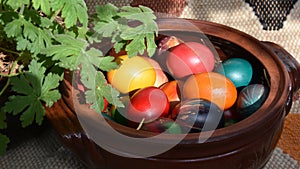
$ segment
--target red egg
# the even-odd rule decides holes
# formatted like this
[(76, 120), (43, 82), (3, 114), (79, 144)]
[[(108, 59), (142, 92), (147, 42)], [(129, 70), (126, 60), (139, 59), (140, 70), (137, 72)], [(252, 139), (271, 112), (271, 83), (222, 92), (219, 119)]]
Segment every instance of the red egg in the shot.
[(213, 70), (215, 65), (215, 59), (213, 54), (211, 50), (206, 46), (200, 43), (196, 42), (186, 42), (178, 45), (170, 49), (170, 51), (168, 55), (167, 54), (166, 63), (167, 67), (171, 75), (175, 78), (179, 79), (192, 74), (197, 74), (203, 72), (209, 72)]
[(146, 123), (153, 121), (156, 119), (160, 117), (164, 117), (168, 115), (170, 104), (166, 95), (162, 90), (156, 87), (147, 87), (137, 91), (131, 98), (126, 110), (126, 118), (131, 121), (137, 123), (143, 122)]

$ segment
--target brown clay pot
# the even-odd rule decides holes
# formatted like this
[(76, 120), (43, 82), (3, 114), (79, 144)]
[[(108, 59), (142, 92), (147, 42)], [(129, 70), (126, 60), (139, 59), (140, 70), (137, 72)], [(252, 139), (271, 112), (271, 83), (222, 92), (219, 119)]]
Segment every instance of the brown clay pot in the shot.
[[(47, 116), (60, 137), (62, 142), (89, 168), (112, 169), (116, 169), (120, 168), (125, 169), (150, 169), (154, 168), (161, 169), (172, 169), (176, 168), (192, 169), (197, 168), (206, 169), (254, 169), (263, 168), (269, 159), (280, 137), (283, 127), (284, 120), (291, 107), (293, 94), (300, 88), (300, 67), (296, 60), (280, 46), (270, 42), (262, 42), (242, 32), (226, 26), (210, 22), (194, 20), (168, 19), (160, 19), (158, 22), (160, 33), (168, 35), (175, 35), (183, 39), (192, 41), (199, 39), (200, 34), (194, 32), (195, 28), (202, 31), (211, 41), (214, 46), (223, 50), (227, 57), (237, 55), (248, 58), (255, 64), (256, 74), (258, 77), (263, 76), (262, 69), (266, 70), (270, 84), (270, 91), (266, 101), (256, 112), (247, 118), (231, 126), (215, 130), (213, 133), (203, 132), (201, 134), (209, 136), (205, 142), (199, 141), (199, 133), (188, 134), (175, 146), (169, 150), (160, 154), (143, 158), (137, 158), (140, 154), (134, 154), (130, 151), (122, 151), (125, 149), (117, 145), (124, 140), (115, 140), (104, 148), (98, 145), (91, 139), (92, 135), (85, 130), (91, 128), (100, 133), (102, 138), (111, 137), (111, 133), (107, 131), (107, 126), (102, 125), (107, 122), (102, 119), (86, 105), (81, 105), (78, 100), (73, 98), (78, 92), (72, 85), (72, 78), (71, 74), (67, 74), (62, 86), (63, 98), (51, 108), (47, 112)], [(141, 131), (126, 127), (111, 121), (108, 122), (112, 128), (125, 135), (136, 138), (148, 138), (154, 135), (153, 133)], [(167, 146), (180, 136), (171, 134), (163, 136), (153, 142), (133, 143), (137, 146), (143, 146), (147, 149), (150, 146)], [(84, 126), (80, 125), (85, 121), (90, 125)]]

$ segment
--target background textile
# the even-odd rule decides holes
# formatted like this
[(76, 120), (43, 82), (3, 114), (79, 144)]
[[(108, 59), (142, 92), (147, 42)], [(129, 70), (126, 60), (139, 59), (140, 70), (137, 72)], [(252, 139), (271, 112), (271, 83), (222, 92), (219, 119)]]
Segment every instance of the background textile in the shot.
[[(205, 20), (227, 25), (251, 35), (261, 41), (270, 41), (279, 44), (291, 54), (300, 62), (300, 2), (296, 0), (229, 0), (225, 1), (213, 0), (122, 0), (86, 0), (90, 14), (95, 12), (95, 6), (98, 4), (105, 4), (109, 2), (118, 6), (129, 5), (135, 6), (141, 4), (150, 7), (157, 12), (157, 16), (162, 17), (176, 17)], [(57, 138), (53, 130), (48, 126), (46, 130), (34, 138), (28, 139), (22, 142), (17, 146), (10, 149), (5, 156), (0, 157), (0, 168), (7, 169), (21, 168), (38, 169), (58, 168), (73, 169), (83, 169), (85, 168), (72, 153), (61, 144)], [(283, 134), (272, 156), (265, 169), (300, 169), (300, 98), (298, 93), (294, 99), (294, 103), (290, 113), (286, 118)]]

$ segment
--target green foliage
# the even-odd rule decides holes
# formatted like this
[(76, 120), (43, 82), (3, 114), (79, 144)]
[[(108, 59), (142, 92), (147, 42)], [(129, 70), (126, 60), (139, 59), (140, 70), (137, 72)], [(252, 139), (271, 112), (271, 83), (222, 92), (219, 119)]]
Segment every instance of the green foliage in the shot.
[[(52, 0), (52, 9), (57, 12), (58, 11), (62, 12), (61, 13), (61, 17), (65, 19), (64, 22), (66, 28), (70, 28), (78, 23), (76, 22), (79, 21), (82, 25), (83, 23), (83, 27), (87, 27), (88, 25), (88, 17), (87, 8), (84, 0)], [(36, 0), (38, 1), (40, 0)]]
[[(114, 57), (108, 56), (102, 50), (94, 47), (94, 43), (100, 43), (105, 38), (109, 38), (117, 52), (124, 49), (130, 57), (147, 52), (149, 56), (153, 55), (156, 47), (154, 39), (158, 32), (158, 28), (155, 22), (156, 18), (152, 10), (144, 6), (134, 7), (127, 6), (119, 8), (111, 4), (96, 7), (96, 11), (95, 18), (88, 16), (86, 4), (84, 0), (0, 0), (0, 40), (5, 40), (13, 44), (3, 51), (11, 52), (14, 56), (14, 63), (21, 64), (19, 72), (8, 75), (11, 88), (16, 94), (9, 97), (9, 99), (0, 110), (0, 129), (7, 127), (6, 121), (6, 113), (19, 114), (22, 126), (25, 127), (35, 122), (41, 124), (45, 115), (45, 106), (51, 107), (61, 97), (58, 87), (62, 79), (63, 75), (60, 70), (67, 69), (75, 72), (79, 71), (80, 80), (87, 89), (85, 96), (86, 103), (89, 103), (96, 112), (100, 113), (104, 106), (104, 97), (109, 103), (120, 107), (124, 106), (119, 99), (120, 93), (109, 84), (108, 84), (103, 73), (119, 66), (114, 61)], [(9, 140), (6, 136), (0, 134), (0, 154), (3, 153)], [(96, 25), (93, 27), (88, 27), (88, 25)]]
[(111, 4), (108, 4), (104, 6), (97, 7), (97, 12), (98, 20), (95, 21), (95, 29), (97, 33), (104, 37), (108, 37), (112, 39), (112, 43), (114, 43), (114, 47), (118, 53), (124, 46), (126, 51), (129, 56), (135, 56), (139, 54), (143, 54), (146, 49), (150, 57), (154, 54), (156, 47), (154, 40), (156, 34), (157, 36), (158, 29), (157, 25), (155, 21), (156, 17), (151, 9), (143, 6), (135, 7), (125, 6), (120, 9)]
[(45, 114), (45, 111), (43, 106), (44, 102), (46, 106), (50, 107), (60, 98), (60, 94), (57, 88), (62, 77), (56, 74), (50, 73), (46, 75), (46, 68), (42, 66), (42, 63), (39, 63), (34, 59), (29, 66), (29, 70), (19, 76), (16, 76), (11, 79), (12, 90), (20, 95), (13, 95), (9, 97), (9, 101), (5, 105), (3, 109), (6, 112), (10, 112), (16, 115), (22, 113), (20, 118), (23, 128), (33, 123), (34, 119), (37, 124), (42, 124), (43, 119)]

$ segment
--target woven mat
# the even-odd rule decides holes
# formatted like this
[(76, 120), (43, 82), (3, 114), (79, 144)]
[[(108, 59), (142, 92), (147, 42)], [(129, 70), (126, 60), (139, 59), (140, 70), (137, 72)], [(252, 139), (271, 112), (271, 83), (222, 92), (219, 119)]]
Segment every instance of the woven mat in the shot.
[[(152, 7), (162, 15), (185, 18), (198, 19), (212, 21), (232, 27), (247, 33), (262, 41), (271, 41), (280, 45), (295, 57), (300, 62), (300, 2), (293, 0), (288, 1), (276, 0), (229, 0), (225, 1), (213, 0), (166, 0), (162, 1), (156, 0), (87, 0), (87, 4), (90, 8), (90, 13), (93, 13), (95, 4), (104, 4), (109, 2), (119, 6), (133, 4), (131, 5), (143, 4)], [(40, 135), (23, 142), (18, 146), (9, 150), (6, 156), (0, 158), (0, 168), (7, 169), (24, 168), (35, 169), (52, 169), (56, 168), (75, 169), (81, 169), (85, 168), (72, 153), (59, 142), (53, 130), (49, 128)], [(265, 169), (300, 169), (300, 97), (295, 97), (293, 106), (290, 113), (286, 118), (283, 134), (272, 156)], [(270, 11), (278, 11), (274, 13), (263, 13), (260, 5)], [(269, 18), (274, 16), (280, 19), (273, 23)], [(286, 6), (289, 1), (293, 6)], [(269, 4), (262, 4), (259, 2), (269, 2)]]

